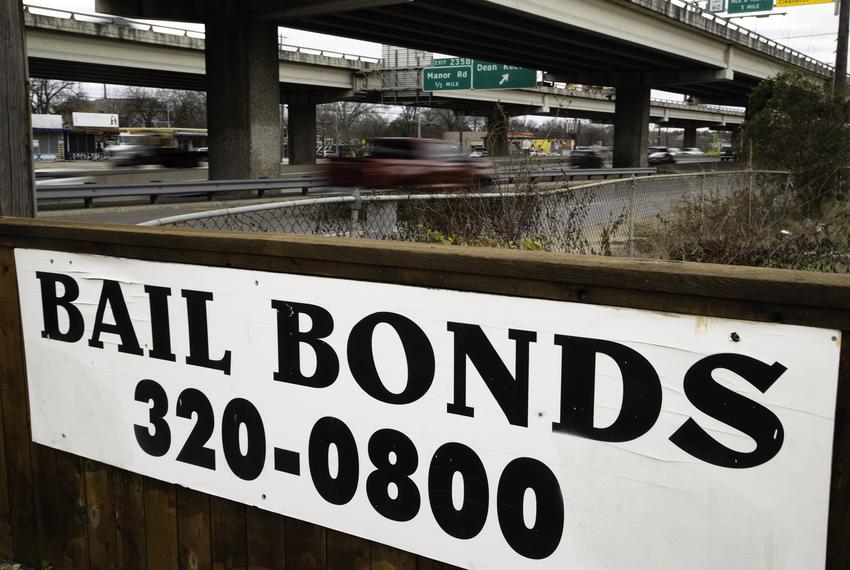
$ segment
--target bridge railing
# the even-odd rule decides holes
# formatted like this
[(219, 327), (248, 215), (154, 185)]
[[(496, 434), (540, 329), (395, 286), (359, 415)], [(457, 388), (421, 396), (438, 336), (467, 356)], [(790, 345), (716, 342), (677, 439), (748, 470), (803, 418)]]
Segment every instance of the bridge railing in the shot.
[[(128, 27), (133, 29), (201, 40), (205, 39), (205, 33), (201, 30), (170, 25), (151, 24), (139, 21), (116, 16), (61, 10), (32, 5), (26, 5), (23, 9), (33, 15), (75, 20), (81, 22)], [(334, 50), (326, 50), (294, 45), (286, 43), (285, 38), (282, 34), (278, 36), (278, 51), (293, 53), (300, 53), (367, 63), (378, 63), (381, 58), (346, 53)]]
[(633, 3), (658, 13), (664, 14), (677, 20), (700, 28), (716, 35), (722, 31), (728, 38), (757, 50), (757, 51), (770, 52), (773, 56), (804, 68), (830, 77), (834, 72), (834, 68), (830, 65), (789, 47), (749, 29), (734, 23), (726, 18), (704, 10), (694, 3), (681, 0), (629, 0)]
[(723, 172), (663, 175), (578, 183), (557, 190), (539, 191), (533, 181), (488, 192), (464, 192), (439, 194), (351, 195), (231, 208), (152, 220), (141, 225), (171, 226), (209, 230), (357, 237), (373, 239), (493, 246), (558, 252), (636, 257), (654, 257), (654, 244), (648, 234), (655, 223), (681, 206), (728, 196), (765, 184), (788, 185), (788, 172), (738, 170)]

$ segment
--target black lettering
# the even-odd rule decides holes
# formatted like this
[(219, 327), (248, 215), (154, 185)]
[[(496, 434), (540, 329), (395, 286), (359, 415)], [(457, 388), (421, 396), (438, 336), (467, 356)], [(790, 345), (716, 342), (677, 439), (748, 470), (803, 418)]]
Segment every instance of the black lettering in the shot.
[[(359, 482), (359, 460), (356, 442), (352, 433), (345, 423), (335, 417), (324, 417), (316, 422), (310, 435), (308, 449), (310, 472), (316, 490), (326, 501), (338, 505), (348, 504), (354, 496)], [(330, 473), (329, 453), (332, 445), (337, 455), (337, 472), (335, 476)]]
[[(599, 441), (618, 442), (628, 441), (641, 436), (651, 428), (659, 416), (662, 402), (661, 384), (656, 372), (650, 363), (636, 351), (624, 345), (609, 341), (561, 335), (555, 335), (555, 344), (562, 347), (560, 421), (553, 423), (553, 430)], [(596, 354), (604, 354), (613, 359), (619, 368), (622, 376), (623, 392), (622, 405), (619, 415), (610, 426), (599, 428), (593, 426), (595, 398)]]
[[(272, 300), (271, 305), (277, 312), (278, 340), (278, 369), (272, 378), (277, 381), (318, 388), (328, 387), (337, 379), (339, 371), (339, 360), (332, 347), (321, 339), (328, 337), (333, 331), (334, 325), (333, 318), (327, 310), (319, 306), (286, 301)], [(300, 344), (306, 344), (313, 349), (316, 359), (316, 369), (312, 376), (304, 376), (301, 370), (300, 359)], [(312, 323), (309, 331), (299, 331), (299, 314), (308, 315)]]
[(725, 353), (707, 356), (691, 367), (685, 375), (684, 388), (688, 400), (700, 411), (744, 433), (755, 441), (756, 449), (751, 452), (741, 452), (730, 449), (713, 438), (690, 417), (670, 438), (673, 443), (694, 457), (717, 466), (732, 468), (746, 468), (758, 466), (772, 459), (781, 449), (784, 439), (784, 430), (779, 418), (769, 409), (718, 383), (712, 377), (713, 370), (724, 369), (733, 372), (757, 388), (760, 392), (765, 393), (788, 368), (775, 361), (772, 365), (744, 355)]
[(509, 329), (508, 337), (516, 342), (515, 357), (516, 376), (511, 374), (482, 330), (480, 326), (453, 322), (447, 322), (447, 329), (454, 333), (454, 401), (446, 405), (449, 413), (473, 417), (474, 409), (466, 404), (466, 357), (472, 363), (511, 424), (524, 427), (528, 426), (528, 390), (529, 344), (536, 341), (536, 332)]
[(189, 344), (189, 354), (186, 358), (186, 364), (223, 371), (225, 375), (230, 375), (231, 363), (231, 350), (225, 350), (224, 356), (217, 360), (211, 360), (209, 352), (208, 321), (206, 307), (206, 303), (213, 300), (213, 294), (210, 292), (190, 290), (182, 290), (182, 296), (186, 299), (187, 309)]
[[(75, 280), (70, 276), (61, 274), (45, 272), (36, 272), (36, 276), (40, 282), (42, 308), (43, 312), (43, 324), (42, 337), (65, 342), (73, 343), (79, 341), (84, 333), (84, 322), (81, 312), (72, 304), (79, 294), (79, 288)], [(59, 327), (59, 307), (63, 308), (68, 316), (69, 326), (67, 332), (62, 332)], [(63, 293), (59, 297), (56, 286), (57, 282), (63, 285)]]
[[(349, 366), (355, 380), (368, 395), (382, 402), (401, 405), (416, 401), (427, 392), (433, 381), (435, 369), (435, 359), (433, 350), (425, 333), (411, 320), (401, 315), (388, 312), (378, 312), (365, 317), (354, 326), (348, 339), (347, 352)], [(407, 378), (405, 388), (398, 394), (389, 391), (383, 383), (376, 369), (373, 348), (373, 333), (378, 324), (388, 324), (395, 330), (401, 341), (407, 364)]]
[[(489, 497), (489, 488), (486, 471), (483, 464), (475, 452), (467, 446), (455, 441), (441, 445), (434, 454), (430, 466), (428, 480), (428, 492), (432, 511), (436, 521), (443, 530), (451, 536), (460, 539), (470, 539), (478, 535), (483, 528), (488, 515)], [(463, 483), (463, 502), (459, 510), (455, 508), (452, 497), (452, 488), (455, 473), (460, 473)]]
[(145, 290), (149, 298), (152, 339), (152, 347), (148, 352), (149, 357), (173, 362), (177, 359), (171, 348), (170, 326), (168, 307), (168, 298), (171, 294), (171, 288), (146, 285)]
[[(116, 280), (104, 280), (100, 298), (97, 309), (92, 335), (88, 342), (89, 346), (102, 349), (104, 345), (99, 339), (102, 333), (116, 334), (120, 337), (121, 341), (117, 348), (119, 352), (136, 355), (142, 355), (143, 353), (136, 336), (120, 285)], [(111, 310), (114, 324), (105, 323), (104, 319), (107, 303)]]
[[(563, 533), (564, 519), (564, 504), (562, 492), (558, 480), (549, 468), (543, 463), (534, 459), (523, 457), (512, 460), (505, 468), (500, 478), (497, 491), (497, 515), (503, 535), (511, 548), (521, 555), (531, 559), (543, 559), (552, 554), (559, 545)], [(533, 490), (535, 499), (536, 516), (533, 527), (526, 526), (523, 505), (527, 489)]]

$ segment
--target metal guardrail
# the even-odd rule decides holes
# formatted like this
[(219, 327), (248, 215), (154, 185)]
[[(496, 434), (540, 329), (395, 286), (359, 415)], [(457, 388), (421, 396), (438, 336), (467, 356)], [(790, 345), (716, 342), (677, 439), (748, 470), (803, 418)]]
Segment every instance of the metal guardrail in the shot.
[[(37, 200), (83, 200), (85, 207), (91, 207), (95, 198), (136, 197), (148, 197), (151, 203), (156, 203), (161, 196), (204, 195), (211, 200), (215, 195), (230, 192), (257, 192), (257, 197), (262, 198), (266, 191), (284, 189), (300, 189), (304, 195), (312, 188), (328, 187), (326, 181), (322, 173), (309, 173), (271, 179), (241, 180), (225, 180), (109, 185), (90, 184), (42, 187), (36, 190)], [(497, 173), (493, 178), (495, 182), (511, 184), (519, 180), (532, 180), (536, 181), (602, 178), (603, 179), (651, 175), (656, 173), (656, 168), (620, 168), (580, 169), (554, 168), (550, 167), (533, 170), (518, 168), (505, 169)]]

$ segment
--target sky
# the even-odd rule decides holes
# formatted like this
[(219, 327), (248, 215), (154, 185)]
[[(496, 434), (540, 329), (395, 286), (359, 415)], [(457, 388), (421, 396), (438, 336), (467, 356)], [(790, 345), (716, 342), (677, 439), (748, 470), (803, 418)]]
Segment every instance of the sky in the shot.
[[(776, 9), (764, 17), (732, 18), (733, 23), (748, 28), (807, 55), (825, 62), (834, 65), (838, 21), (834, 3)], [(280, 28), (288, 45), (380, 58), (381, 44), (318, 34), (294, 29)], [(62, 10), (95, 14), (94, 0), (23, 0), (24, 4)], [(672, 99), (681, 98), (660, 92), (653, 92), (654, 97)], [(203, 30), (203, 25), (175, 24), (179, 27)], [(87, 86), (87, 91), (93, 91), (95, 87)], [(686, 0), (674, 0), (679, 5)], [(166, 25), (163, 21), (150, 23)], [(98, 91), (102, 93), (102, 87), (97, 87)]]

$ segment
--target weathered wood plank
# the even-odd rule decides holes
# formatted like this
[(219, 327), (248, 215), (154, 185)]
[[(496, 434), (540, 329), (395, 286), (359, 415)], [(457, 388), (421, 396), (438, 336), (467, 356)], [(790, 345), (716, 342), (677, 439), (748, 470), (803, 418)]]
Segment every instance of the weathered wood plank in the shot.
[(117, 546), (117, 528), (115, 512), (113, 467), (91, 460), (85, 460), (85, 474), (88, 545), (90, 564), (90, 570), (112, 570), (117, 568), (118, 557)]
[(834, 435), (827, 543), (827, 569), (834, 570), (850, 568), (850, 331), (843, 331), (842, 336)]
[(230, 570), (247, 567), (247, 531), (246, 506), (229, 500), (212, 496), (210, 500), (210, 515), (212, 554), (212, 569), (217, 570)]
[[(29, 414), (28, 391), (27, 387), (23, 343), (21, 335), (20, 312), (15, 310), (0, 311), (0, 349), (3, 356), (0, 360), (0, 397), (2, 401), (5, 442), (7, 453), (6, 461), (9, 505), (15, 559), (34, 565), (39, 564), (35, 482), (33, 476), (33, 463)], [(18, 307), (18, 293), (12, 249), (0, 248), (0, 307)]]
[(460, 570), (458, 567), (445, 563), (437, 561), (427, 558), (423, 557), (419, 557), (418, 562), (417, 570)]
[(35, 217), (35, 203), (33, 189), (32, 160), (32, 138), (27, 60), (22, 2), (1, 2), (0, 8), (0, 103), (0, 215)]
[(40, 563), (45, 562), (57, 568), (63, 567), (64, 551), (63, 539), (64, 535), (63, 522), (60, 517), (54, 514), (54, 508), (61, 501), (56, 483), (56, 451), (41, 445), (34, 445), (33, 469), (35, 476), (36, 506), (37, 512), (39, 549)]
[(146, 549), (147, 553), (147, 568), (165, 570), (178, 568), (177, 516), (176, 495), (175, 485), (146, 477), (143, 482), (144, 488), (145, 520)]
[(211, 568), (212, 564), (211, 553), (210, 504), (210, 496), (184, 487), (177, 487), (177, 510), (179, 566), (180, 570), (198, 570)]
[(417, 558), (414, 554), (395, 548), (374, 542), (371, 545), (371, 570), (417, 570)]
[(30, 423), (23, 344), (20, 322), (20, 312), (13, 308), (18, 306), (18, 294), (13, 253), (10, 248), (0, 248), (0, 307), (7, 308), (0, 311), (0, 408), (2, 412), (3, 442), (0, 471), (2, 475), (2, 486), (0, 493), (0, 546), (4, 554), (30, 564), (38, 564), (34, 485), (32, 469)]
[(326, 529), (316, 525), (287, 517), (285, 526), (286, 546), (286, 570), (323, 570), (327, 567), (326, 548)]
[(37, 489), (37, 513), (39, 532), (40, 554), (43, 561), (58, 569), (88, 568), (89, 564), (85, 502), (85, 486), (82, 459), (76, 456), (40, 445), (36, 445), (35, 454), (36, 460), (34, 465)]
[(89, 568), (86, 505), (85, 472), (82, 458), (62, 451), (55, 451), (57, 493), (60, 503), (53, 506), (53, 512), (63, 526), (64, 558), (63, 568)]
[(327, 530), (327, 567), (353, 570), (369, 570), (371, 563), (371, 545), (368, 540), (344, 533), (332, 530)]
[(145, 509), (143, 477), (120, 469), (115, 469), (113, 475), (113, 484), (116, 528), (117, 532), (116, 543), (117, 556), (116, 567), (121, 570), (147, 569)]
[[(2, 420), (3, 416), (2, 398), (0, 398), (0, 556), (11, 558), (14, 554), (13, 532), (11, 516), (11, 511), (8, 494), (8, 486), (9, 482), (7, 472), (6, 462), (5, 433)], [(0, 333), (0, 355), (4, 354), (3, 351), (4, 342), (2, 333)], [(0, 378), (2, 378), (2, 371), (0, 371)]]
[(156, 260), (388, 282), (433, 287), (678, 312), (698, 311), (706, 316), (747, 318), (753, 320), (834, 327), (850, 321), (850, 288), (846, 276), (782, 270), (627, 259), (480, 248), (472, 248), (294, 236), (273, 236), (104, 225), (80, 225), (6, 218), (0, 221), (0, 245), (8, 244)]
[(248, 567), (257, 570), (285, 570), (285, 517), (277, 514), (254, 507), (247, 508)]

